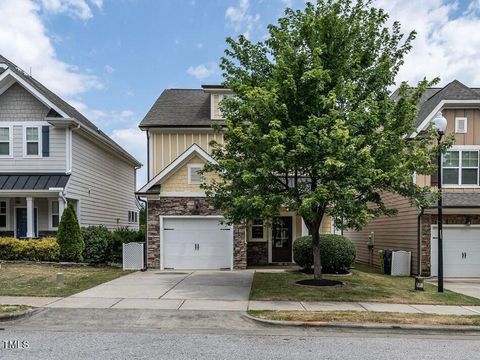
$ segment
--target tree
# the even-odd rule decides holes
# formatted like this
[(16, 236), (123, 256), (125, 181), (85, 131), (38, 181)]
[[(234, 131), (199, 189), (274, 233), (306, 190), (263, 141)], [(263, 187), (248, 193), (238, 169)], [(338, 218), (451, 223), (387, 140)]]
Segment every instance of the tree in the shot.
[(84, 241), (82, 237), (81, 231), (73, 205), (70, 203), (64, 210), (58, 227), (57, 240), (60, 247), (60, 259), (64, 261), (79, 262), (83, 261), (82, 253), (84, 249)]
[(221, 105), (225, 121), (223, 146), (212, 142), (214, 159), (219, 163), (207, 165), (203, 172), (217, 171), (219, 177), (204, 186), (212, 204), (222, 211), (230, 222), (243, 223), (252, 218), (273, 219), (282, 207), (296, 211), (303, 219), (313, 240), (314, 264), (314, 278), (321, 279), (321, 257), (319, 245), (319, 227), (324, 216), (329, 215), (339, 227), (359, 229), (375, 217), (395, 214), (395, 209), (388, 209), (382, 201), (381, 192), (393, 192), (409, 198), (416, 204), (427, 204), (432, 197), (430, 190), (413, 184), (413, 174), (427, 174), (436, 170), (430, 159), (447, 146), (431, 146), (435, 135), (432, 129), (415, 138), (407, 136), (414, 133), (418, 101), (425, 88), (436, 82), (421, 81), (415, 89), (402, 82), (395, 102), (389, 91), (415, 36), (414, 31), (404, 38), (396, 21), (390, 29), (386, 25), (388, 16), (383, 10), (373, 7), (370, 1), (319, 0), (316, 5), (307, 2), (304, 10), (287, 9), (276, 25), (268, 25), (269, 35), (265, 41), (254, 43), (242, 36), (227, 39), (228, 47), (221, 63), (227, 88), (232, 89), (236, 96), (224, 98)]

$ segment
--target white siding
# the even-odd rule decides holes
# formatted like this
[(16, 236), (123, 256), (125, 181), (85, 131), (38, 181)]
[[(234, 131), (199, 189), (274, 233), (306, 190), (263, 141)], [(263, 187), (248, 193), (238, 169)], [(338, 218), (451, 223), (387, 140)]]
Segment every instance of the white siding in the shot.
[(135, 199), (135, 171), (132, 165), (99, 146), (80, 134), (74, 131), (72, 145), (72, 174), (67, 189), (67, 197), (77, 198), (79, 202), (79, 218), (81, 226), (98, 225), (104, 225), (110, 229), (126, 226), (137, 229), (139, 224), (128, 223), (128, 211), (138, 211)]

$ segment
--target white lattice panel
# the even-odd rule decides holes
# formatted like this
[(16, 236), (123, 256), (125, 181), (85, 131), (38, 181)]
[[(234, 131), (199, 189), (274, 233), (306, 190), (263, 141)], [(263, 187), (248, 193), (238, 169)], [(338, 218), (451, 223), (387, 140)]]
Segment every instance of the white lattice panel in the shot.
[(144, 243), (133, 242), (129, 243), (123, 244), (123, 270), (140, 270), (144, 268)]

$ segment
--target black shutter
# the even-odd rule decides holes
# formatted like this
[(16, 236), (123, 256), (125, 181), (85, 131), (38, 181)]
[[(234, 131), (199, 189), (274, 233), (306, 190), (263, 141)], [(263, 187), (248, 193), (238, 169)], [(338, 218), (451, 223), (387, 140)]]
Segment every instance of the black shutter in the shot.
[(45, 157), (49, 157), (49, 126), (42, 126), (42, 156)]

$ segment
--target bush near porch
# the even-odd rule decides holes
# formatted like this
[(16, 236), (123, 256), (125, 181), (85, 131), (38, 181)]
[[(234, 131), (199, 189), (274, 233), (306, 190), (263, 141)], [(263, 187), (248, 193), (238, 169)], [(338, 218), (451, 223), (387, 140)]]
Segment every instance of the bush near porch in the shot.
[(45, 238), (41, 240), (21, 240), (14, 238), (0, 238), (0, 259), (5, 260), (16, 260), (39, 261), (47, 261), (54, 262), (59, 261), (60, 252), (60, 248), (55, 238)]

